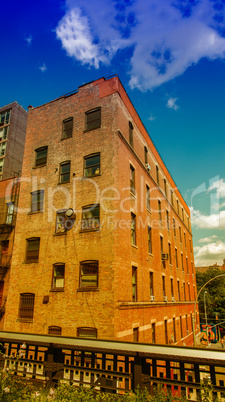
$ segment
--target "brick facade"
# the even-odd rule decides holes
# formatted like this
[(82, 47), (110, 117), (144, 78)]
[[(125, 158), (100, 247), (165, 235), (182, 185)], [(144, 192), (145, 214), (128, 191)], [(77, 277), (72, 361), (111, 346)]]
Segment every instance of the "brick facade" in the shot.
[[(29, 108), (28, 120), (17, 222), (4, 330), (46, 334), (55, 326), (66, 336), (76, 336), (87, 328), (97, 331), (97, 338), (150, 342), (154, 341), (152, 335), (155, 327), (155, 343), (165, 343), (192, 344), (193, 339), (192, 324), (196, 286), (189, 210), (117, 77), (107, 80), (101, 79), (80, 87), (78, 92), (60, 98), (36, 108)], [(76, 211), (76, 217), (70, 230), (56, 232), (56, 215), (70, 208)], [(36, 261), (30, 259), (38, 242), (40, 238), (39, 253)], [(26, 313), (25, 299), (34, 300), (27, 306), (33, 311)], [(150, 292), (150, 271), (153, 276), (153, 288)], [(148, 188), (151, 205), (147, 205), (146, 194)], [(72, 137), (68, 134), (72, 118), (73, 124)], [(34, 200), (38, 203), (40, 211), (34, 211)], [(34, 198), (39, 190), (38, 197), (44, 196), (43, 202)], [(89, 205), (97, 205), (93, 213)], [(44, 164), (36, 162), (43, 156)], [(171, 280), (173, 280), (173, 296), (171, 292)], [(177, 264), (175, 258), (175, 248), (177, 252)], [(178, 293), (178, 280), (180, 288), (180, 297)], [(169, 242), (171, 253), (169, 257)]]

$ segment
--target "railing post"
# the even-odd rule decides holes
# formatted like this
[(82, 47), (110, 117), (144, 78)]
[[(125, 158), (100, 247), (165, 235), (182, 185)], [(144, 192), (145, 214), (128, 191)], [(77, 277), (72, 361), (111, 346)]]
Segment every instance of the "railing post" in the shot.
[(143, 388), (142, 387), (142, 359), (139, 355), (138, 352), (134, 359), (133, 379), (133, 390), (137, 389), (137, 387)]

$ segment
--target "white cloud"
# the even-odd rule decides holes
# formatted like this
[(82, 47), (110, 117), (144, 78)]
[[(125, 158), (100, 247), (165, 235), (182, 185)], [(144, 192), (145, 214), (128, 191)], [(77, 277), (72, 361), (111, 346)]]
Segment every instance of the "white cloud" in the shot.
[(176, 104), (177, 98), (169, 98), (167, 102), (166, 107), (171, 109), (175, 110), (179, 109), (179, 106)]
[(45, 72), (47, 69), (46, 65), (44, 62), (43, 65), (38, 68), (43, 72)]
[(30, 45), (33, 39), (31, 35), (30, 35), (24, 39), (27, 41), (28, 45)]
[(204, 266), (211, 265), (217, 263), (221, 265), (223, 260), (225, 257), (225, 243), (221, 241), (216, 241), (218, 242), (208, 244), (201, 247), (197, 252), (195, 256), (195, 265), (198, 266)]
[(191, 207), (191, 219), (192, 225), (200, 229), (211, 229), (216, 228), (221, 230), (225, 230), (225, 211), (221, 211), (216, 214), (206, 215), (202, 214), (199, 210), (195, 210)]
[(216, 190), (216, 194), (218, 198), (225, 198), (225, 183), (224, 179), (220, 179), (213, 181), (209, 188), (208, 189), (209, 192), (215, 190)]
[(211, 235), (213, 236), (206, 237), (199, 240), (200, 243), (209, 243), (213, 240), (217, 239), (219, 237), (216, 235)]
[(109, 64), (118, 50), (129, 48), (131, 52), (128, 68), (130, 76), (130, 86), (145, 90), (152, 89), (182, 74), (190, 66), (198, 62), (202, 58), (206, 57), (212, 60), (225, 57), (225, 38), (219, 34), (224, 28), (223, 18), (225, 14), (222, 2), (220, 10), (216, 9), (215, 3), (210, 0), (202, 0), (193, 2), (176, 0), (138, 0), (123, 2), (108, 0), (100, 0), (96, 3), (90, 0), (83, 1), (79, 0), (67, 0), (66, 5), (68, 11), (59, 23), (56, 29), (57, 38), (61, 40), (62, 44), (68, 55), (89, 66), (99, 67), (100, 63)]

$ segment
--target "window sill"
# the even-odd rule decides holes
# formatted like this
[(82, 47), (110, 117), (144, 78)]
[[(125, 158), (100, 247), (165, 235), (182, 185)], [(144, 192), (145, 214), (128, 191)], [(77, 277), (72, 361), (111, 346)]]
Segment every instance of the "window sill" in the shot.
[(101, 126), (93, 128), (83, 130), (83, 134), (84, 133), (95, 130), (101, 128)]
[(101, 176), (101, 173), (98, 174), (86, 176), (83, 176), (83, 179), (87, 179), (95, 177)]
[(34, 260), (30, 261), (23, 261), (24, 264), (32, 264), (35, 263), (33, 264), (39, 263), (39, 260)]
[(54, 233), (53, 236), (58, 236), (67, 235), (67, 231), (64, 232)]
[(58, 181), (57, 185), (61, 185), (70, 183), (70, 179), (69, 181), (59, 182)]
[(39, 211), (32, 211), (27, 213), (27, 215), (32, 215), (36, 214), (43, 213), (43, 210)]
[(59, 141), (62, 141), (72, 138), (72, 134), (71, 136), (59, 139), (61, 140)]
[(130, 190), (130, 194), (133, 198), (137, 199), (136, 194), (131, 191)]
[(147, 207), (147, 211), (151, 214), (151, 210), (148, 208)]
[(152, 253), (148, 253), (149, 256), (153, 257), (153, 254)]
[(36, 169), (41, 168), (47, 166), (46, 162), (45, 164), (44, 164), (37, 166), (33, 166), (32, 169)]
[(33, 323), (33, 318), (31, 318), (29, 319), (30, 318), (25, 319), (27, 318), (22, 318), (18, 317), (17, 320), (18, 322), (29, 323)]
[(84, 229), (79, 231), (79, 233), (94, 232), (99, 232), (100, 230), (100, 228), (95, 228), (97, 229)]
[(51, 292), (64, 292), (64, 288), (54, 288), (49, 291)]
[(138, 249), (138, 246), (133, 244), (131, 244), (132, 247)]
[(77, 288), (77, 292), (87, 292), (94, 291), (95, 292), (100, 290), (96, 287), (91, 287), (89, 288)]

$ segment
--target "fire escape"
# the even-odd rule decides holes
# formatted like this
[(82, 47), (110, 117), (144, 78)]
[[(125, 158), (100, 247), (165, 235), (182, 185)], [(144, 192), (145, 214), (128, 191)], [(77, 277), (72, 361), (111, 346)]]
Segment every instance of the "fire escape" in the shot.
[(7, 297), (2, 297), (3, 293), (4, 283), (4, 279), (6, 274), (10, 268), (11, 264), (12, 254), (14, 241), (16, 218), (17, 209), (18, 205), (19, 192), (20, 180), (19, 182), (20, 175), (19, 173), (14, 175), (12, 189), (10, 198), (10, 202), (6, 202), (7, 209), (6, 214), (2, 217), (0, 225), (0, 243), (2, 247), (2, 250), (0, 258), (0, 321), (5, 312), (5, 308)]

